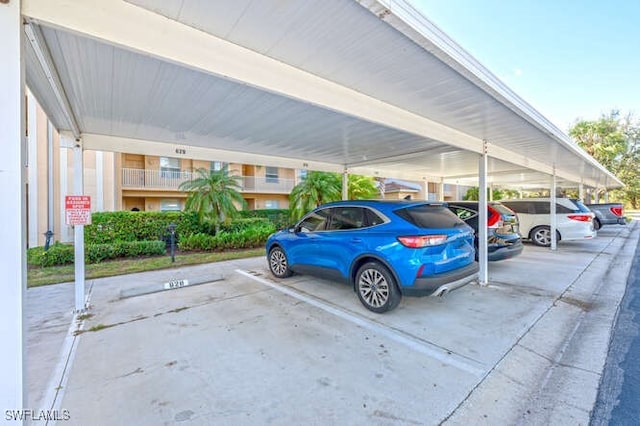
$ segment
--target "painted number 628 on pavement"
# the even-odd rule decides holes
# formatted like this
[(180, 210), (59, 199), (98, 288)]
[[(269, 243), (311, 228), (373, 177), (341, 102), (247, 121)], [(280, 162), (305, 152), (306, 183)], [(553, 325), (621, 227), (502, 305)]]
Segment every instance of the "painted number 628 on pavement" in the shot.
[(189, 285), (189, 284), (188, 280), (184, 279), (179, 279), (175, 280), (172, 280), (164, 284), (164, 288), (167, 290), (170, 289), (174, 289), (184, 287)]

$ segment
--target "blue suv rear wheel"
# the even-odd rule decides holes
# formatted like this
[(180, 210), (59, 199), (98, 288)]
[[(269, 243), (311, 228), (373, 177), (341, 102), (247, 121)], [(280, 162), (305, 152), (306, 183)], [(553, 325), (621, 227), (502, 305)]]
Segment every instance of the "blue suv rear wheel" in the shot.
[(382, 313), (393, 309), (400, 303), (401, 295), (394, 278), (387, 268), (376, 262), (368, 262), (359, 269), (356, 276), (356, 290), (361, 303), (368, 309), (377, 313)]

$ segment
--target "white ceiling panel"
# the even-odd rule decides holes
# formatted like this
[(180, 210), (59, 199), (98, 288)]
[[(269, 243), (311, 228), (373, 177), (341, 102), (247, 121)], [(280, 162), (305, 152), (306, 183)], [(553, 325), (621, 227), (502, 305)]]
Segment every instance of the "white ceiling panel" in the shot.
[[(619, 181), (577, 147), (574, 143), (404, 1), (369, 0), (295, 1), (266, 0), (252, 1), (131, 0), (127, 2), (101, 2), (97, 0), (23, 0), (23, 12), (31, 25), (40, 29), (54, 68), (59, 75), (72, 112), (82, 133), (196, 147), (228, 152), (306, 160), (389, 177), (454, 179), (476, 172), (483, 139), (487, 141), (489, 155), (494, 157), (488, 168), (503, 180), (521, 181), (529, 168), (533, 181), (555, 169), (560, 178), (595, 186), (619, 186)], [(69, 130), (69, 123), (47, 84), (40, 60), (33, 52), (27, 51), (27, 82), (60, 130)]]

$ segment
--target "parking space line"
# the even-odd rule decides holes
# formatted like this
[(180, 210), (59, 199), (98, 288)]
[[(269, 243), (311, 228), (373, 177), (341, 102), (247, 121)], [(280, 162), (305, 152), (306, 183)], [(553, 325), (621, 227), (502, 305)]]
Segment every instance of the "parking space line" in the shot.
[(445, 364), (479, 377), (483, 377), (488, 371), (485, 365), (473, 359), (452, 352), (393, 328), (353, 314), (347, 311), (323, 302), (315, 298), (301, 294), (289, 288), (282, 286), (244, 270), (236, 269), (236, 272), (251, 279), (289, 296), (304, 302), (363, 328), (384, 336), (417, 352), (424, 354)]

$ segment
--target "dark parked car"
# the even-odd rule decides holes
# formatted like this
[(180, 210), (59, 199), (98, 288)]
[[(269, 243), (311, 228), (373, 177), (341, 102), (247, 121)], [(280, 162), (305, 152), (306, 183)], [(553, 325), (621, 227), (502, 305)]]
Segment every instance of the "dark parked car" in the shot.
[(585, 206), (596, 215), (593, 221), (595, 230), (599, 230), (604, 225), (609, 225), (618, 224), (625, 225), (626, 221), (624, 215), (624, 205), (621, 203), (608, 203), (604, 204), (589, 204)]
[[(515, 212), (498, 202), (487, 202), (487, 225), (488, 261), (495, 261), (507, 259), (520, 255), (523, 250), (523, 246), (522, 239), (519, 233), (519, 225), (518, 218)], [(477, 201), (450, 201), (448, 204), (450, 210), (475, 230), (476, 236), (474, 240), (476, 251), (476, 260), (478, 256), (478, 224), (479, 218)]]
[(474, 259), (473, 230), (449, 210), (444, 204), (419, 201), (370, 201), (335, 202), (321, 206), (309, 213), (295, 226), (271, 235), (266, 244), (269, 269), (277, 278), (285, 278), (296, 272), (307, 272), (347, 281), (352, 284), (362, 304), (371, 311), (381, 313), (395, 308), (403, 295), (414, 296), (443, 295), (476, 279), (478, 266)]

